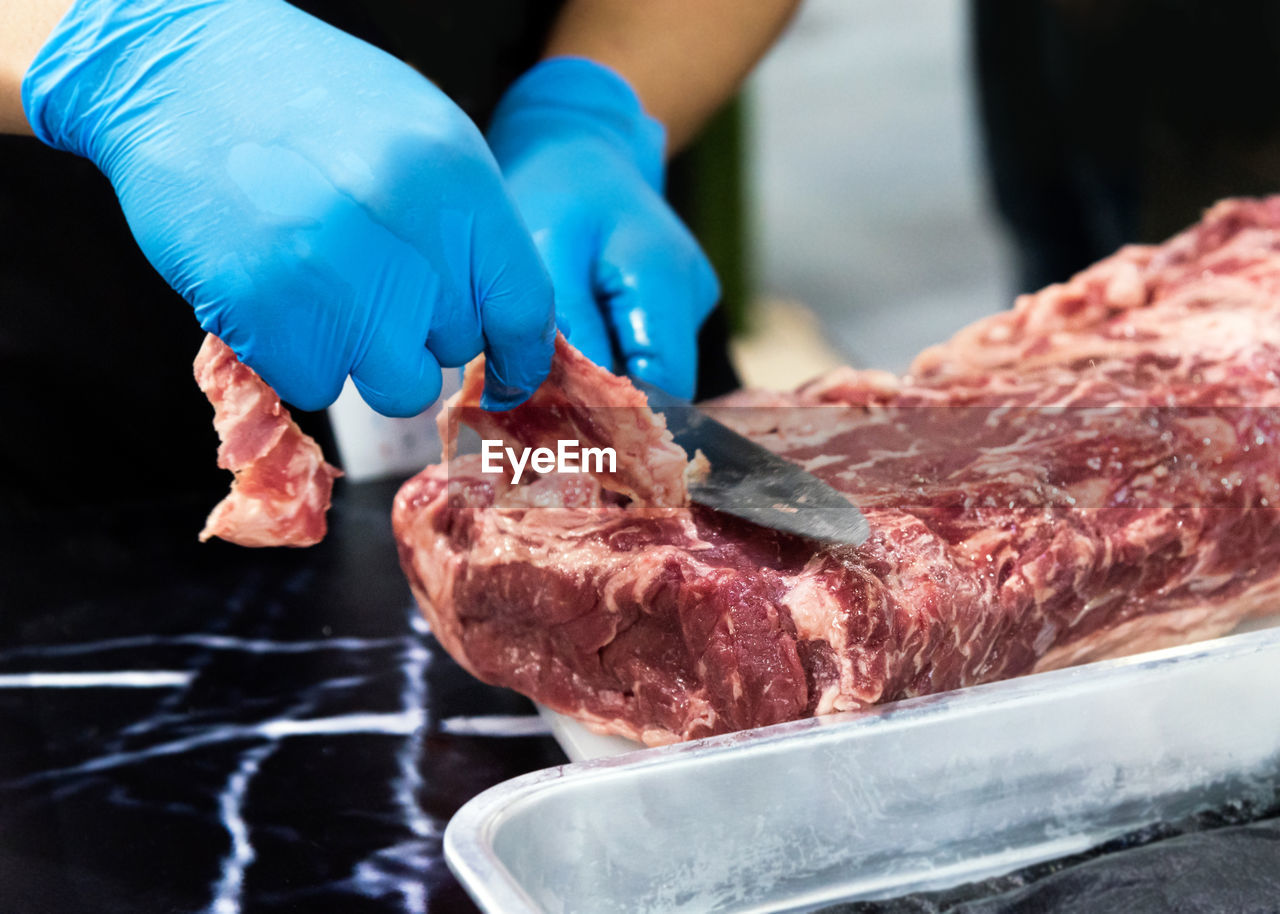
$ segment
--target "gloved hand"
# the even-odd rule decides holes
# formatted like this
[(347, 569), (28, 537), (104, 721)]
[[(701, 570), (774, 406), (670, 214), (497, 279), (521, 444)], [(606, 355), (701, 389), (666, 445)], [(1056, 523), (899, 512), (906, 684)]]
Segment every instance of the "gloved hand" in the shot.
[(30, 66), (23, 83), (23, 103), (33, 129), (45, 143), (90, 158), (110, 178), (140, 248), (163, 277), (191, 303), (202, 327), (218, 335), (287, 400), (304, 409), (319, 409), (335, 400), (348, 373), (369, 405), (388, 415), (412, 416), (437, 399), (443, 366), (459, 366), (483, 350), (487, 353), (485, 408), (508, 408), (522, 402), (546, 376), (553, 348), (553, 294), (549, 279), (480, 133), (461, 111), (423, 77), (388, 55), (277, 0), (77, 0)]
[[(719, 285), (712, 268), (690, 233), (662, 198), (664, 127), (646, 114), (631, 87), (613, 71), (585, 59), (564, 57), (541, 61), (511, 87), (495, 112), (487, 138), (554, 282), (557, 314), (567, 322), (569, 338), (587, 356), (601, 365), (623, 369), (676, 395), (692, 398), (696, 376), (696, 332), (719, 298)], [(625, 364), (616, 366), (611, 338)]]

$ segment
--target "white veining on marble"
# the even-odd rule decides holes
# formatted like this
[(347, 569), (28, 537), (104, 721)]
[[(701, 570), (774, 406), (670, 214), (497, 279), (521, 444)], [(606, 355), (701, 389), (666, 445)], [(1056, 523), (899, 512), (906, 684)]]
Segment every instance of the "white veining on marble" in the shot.
[[(263, 763), (287, 740), (302, 737), (327, 738), (357, 734), (390, 737), (396, 767), (385, 785), (369, 785), (390, 801), (390, 835), (330, 888), (390, 902), (410, 914), (423, 914), (430, 903), (429, 889), (444, 870), (440, 847), (445, 822), (423, 809), (427, 788), (421, 768), (428, 731), (467, 737), (545, 736), (549, 730), (535, 715), (456, 716), (433, 728), (427, 710), (431, 656), (428, 625), (413, 605), (405, 608), (410, 631), (394, 639), (345, 637), (290, 641), (200, 633), (127, 637), (72, 644), (30, 645), (0, 651), (0, 664), (31, 665), (32, 658), (101, 657), (94, 665), (144, 667), (97, 671), (42, 670), (0, 673), (0, 689), (122, 687), (164, 689), (147, 715), (95, 740), (90, 758), (72, 756), (69, 764), (0, 783), (6, 790), (46, 783), (52, 795), (103, 782), (95, 775), (212, 747), (229, 746), (235, 755), (216, 799), (216, 815), (230, 842), (209, 890), (207, 914), (238, 914), (253, 902), (245, 891), (249, 874), (260, 852), (253, 842), (248, 802)], [(250, 695), (254, 703), (225, 705), (210, 702), (204, 676), (209, 669), (221, 677), (229, 668), (247, 675), (276, 666), (272, 656), (322, 654), (330, 650), (356, 655), (323, 663), (330, 675), (314, 680), (305, 675), (295, 690), (288, 675)], [(232, 651), (261, 657), (242, 668)], [(185, 664), (182, 670), (144, 668)], [(182, 813), (201, 815), (194, 805)], [(310, 671), (307, 659), (299, 669)]]
[(397, 646), (401, 638), (365, 638), (343, 637), (293, 641), (248, 638), (202, 633), (186, 633), (171, 635), (149, 635), (64, 644), (25, 645), (0, 651), (0, 662), (19, 657), (40, 656), (45, 657), (68, 656), (152, 647), (177, 646), (190, 646), (213, 650), (241, 651), (252, 654), (303, 653), (320, 650), (360, 651)]
[[(357, 890), (374, 897), (398, 891), (407, 911), (417, 914), (426, 910), (426, 890), (417, 874), (431, 855), (426, 841), (438, 833), (418, 803), (417, 792), (422, 783), (418, 767), (426, 708), (426, 670), (430, 656), (416, 624), (411, 624), (415, 633), (401, 639), (379, 641), (378, 647), (397, 643), (401, 648), (401, 670), (404, 678), (400, 711), (378, 713), (362, 712), (326, 717), (278, 717), (246, 729), (272, 742), (247, 750), (219, 797), (220, 817), (232, 839), (232, 848), (222, 862), (221, 873), (208, 914), (241, 914), (244, 874), (256, 856), (243, 815), (243, 803), (261, 761), (278, 747), (280, 740), (291, 737), (368, 733), (408, 737), (397, 751), (397, 773), (393, 787), (397, 804), (413, 838), (379, 850), (356, 866), (351, 882)], [(345, 677), (320, 684), (321, 689), (365, 683), (365, 677)], [(220, 727), (211, 732), (244, 731), (244, 727)], [(317, 646), (330, 646), (333, 642), (324, 642)]]
[(131, 671), (90, 672), (38, 672), (7, 674), (0, 674), (0, 689), (59, 688), (91, 688), (102, 687), (125, 688), (167, 688), (187, 686), (194, 677), (194, 673), (186, 671), (135, 670)]
[(424, 710), (417, 709), (413, 711), (382, 713), (356, 713), (326, 717), (297, 719), (277, 718), (251, 725), (215, 725), (202, 732), (182, 739), (172, 740), (137, 750), (108, 753), (77, 765), (38, 772), (0, 785), (11, 788), (47, 781), (52, 781), (114, 769), (157, 757), (180, 754), (208, 746), (241, 740), (269, 739), (274, 740), (298, 736), (364, 733), (368, 734), (401, 736), (413, 734), (424, 721)]
[(442, 732), (457, 736), (506, 737), (552, 736), (552, 729), (539, 714), (523, 715), (454, 716), (440, 721), (439, 728)]
[(399, 893), (406, 914), (423, 914), (427, 909), (425, 874), (441, 831), (424, 811), (417, 797), (424, 784), (420, 769), (423, 736), (428, 695), (426, 675), (430, 662), (430, 653), (423, 640), (430, 630), (415, 606), (409, 606), (408, 617), (413, 634), (406, 638), (401, 667), (404, 681), (401, 696), (402, 714), (417, 715), (420, 723), (397, 750), (397, 773), (393, 786), (395, 799), (412, 838), (379, 850), (356, 866), (352, 876), (352, 883), (363, 894), (373, 897), (384, 895), (390, 890)]
[(250, 838), (249, 828), (244, 816), (244, 805), (252, 779), (257, 772), (263, 760), (275, 750), (278, 744), (270, 743), (247, 751), (219, 795), (219, 816), (231, 839), (231, 848), (221, 863), (221, 872), (213, 900), (208, 909), (209, 914), (240, 914), (245, 871), (257, 856)]
[[(423, 729), (420, 725), (410, 734), (410, 738), (397, 756), (399, 775), (396, 786), (397, 801), (406, 816), (406, 821), (414, 835), (422, 839), (433, 835), (435, 830), (430, 818), (424, 813), (418, 800), (418, 789), (424, 785), (419, 766), (421, 758)], [(416, 713), (421, 717), (425, 716), (428, 701), (426, 676), (431, 656), (422, 639), (428, 632), (426, 623), (416, 606), (411, 605), (408, 610), (410, 625), (414, 635), (406, 639), (407, 646), (403, 666), (405, 685), (402, 695), (402, 707), (406, 713)]]
[(265, 722), (250, 729), (255, 733), (274, 739), (303, 735), (318, 735), (364, 733), (391, 735), (412, 735), (424, 723), (425, 713), (421, 708), (388, 713), (356, 713), (323, 718), (300, 719), (277, 719)]

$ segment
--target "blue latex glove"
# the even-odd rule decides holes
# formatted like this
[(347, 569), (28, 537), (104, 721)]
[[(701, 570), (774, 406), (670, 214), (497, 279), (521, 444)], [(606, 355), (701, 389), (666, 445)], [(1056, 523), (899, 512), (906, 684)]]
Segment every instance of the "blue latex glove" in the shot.
[(509, 187), (553, 278), (558, 316), (567, 323), (571, 341), (594, 362), (616, 368), (611, 336), (628, 372), (683, 397), (692, 397), (696, 378), (698, 329), (720, 296), (715, 273), (693, 237), (663, 199), (665, 130), (645, 113), (630, 86), (613, 71), (583, 58), (554, 58), (536, 65), (511, 87), (497, 109), (488, 132), (489, 143), (503, 169)]
[(387, 415), (416, 415), (439, 396), (442, 366), (459, 366), (483, 350), (488, 354), (484, 406), (505, 409), (523, 401), (545, 377), (553, 349), (553, 294), (549, 279), (479, 131), (454, 104), (411, 67), (279, 0), (78, 0), (36, 57), (23, 82), (23, 104), (36, 134), (46, 143), (91, 159), (112, 182), (137, 242), (158, 272), (193, 306), (201, 327), (218, 335), (285, 398), (303, 409), (318, 409), (334, 401), (349, 373), (367, 403)]

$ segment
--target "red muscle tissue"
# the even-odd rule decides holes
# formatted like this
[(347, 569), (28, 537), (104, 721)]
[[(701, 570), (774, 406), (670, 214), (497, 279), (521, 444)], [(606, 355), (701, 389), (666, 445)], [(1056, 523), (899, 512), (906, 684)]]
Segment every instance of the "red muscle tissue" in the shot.
[[(709, 406), (718, 418), (846, 492), (867, 515), (872, 535), (862, 546), (825, 546), (754, 526), (694, 505), (662, 507), (619, 496), (614, 481), (552, 474), (515, 486), (469, 457), (426, 469), (402, 487), (392, 515), (403, 567), (435, 634), (456, 659), (483, 680), (513, 688), (598, 729), (657, 744), (863, 706), (1222, 634), (1247, 616), (1280, 606), (1280, 200), (1221, 202), (1200, 224), (1161, 246), (1128, 247), (1068, 281), (1027, 297), (920, 355), (906, 377), (843, 368), (787, 394), (739, 393)], [(463, 417), (511, 441), (537, 445), (560, 428), (573, 438), (588, 425), (595, 441), (632, 435), (608, 423), (636, 417), (615, 407), (630, 396), (604, 371), (560, 353), (562, 371), (530, 405), (491, 419), (480, 415), (472, 387), (454, 404)]]
[(273, 389), (235, 356), (234, 352), (213, 334), (207, 335), (194, 363), (195, 379), (215, 409), (214, 425), (221, 439), (217, 464), (235, 474), (230, 494), (213, 509), (199, 538), (203, 541), (215, 536), (243, 546), (310, 546), (324, 538), (333, 482), (342, 472), (325, 461), (319, 445), (297, 426)]

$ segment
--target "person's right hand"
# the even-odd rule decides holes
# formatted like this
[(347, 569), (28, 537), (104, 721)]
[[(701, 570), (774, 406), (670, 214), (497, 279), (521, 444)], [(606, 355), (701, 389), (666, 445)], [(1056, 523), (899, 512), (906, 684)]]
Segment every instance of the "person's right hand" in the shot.
[(415, 415), (438, 397), (442, 366), (457, 366), (486, 351), (485, 408), (505, 410), (523, 401), (545, 377), (553, 351), (554, 317), (551, 283), (480, 133), (456, 106), (410, 66), (277, 0), (77, 0), (36, 57), (23, 82), (23, 108), (42, 141), (91, 159), (112, 182), (137, 242), (156, 269), (193, 307), (202, 327), (220, 337), (287, 400), (304, 409), (320, 409), (335, 400), (348, 373), (369, 405), (388, 415)]
[(487, 137), (555, 285), (557, 311), (567, 325), (569, 341), (596, 364), (618, 369), (688, 400), (695, 396), (699, 328), (720, 297), (720, 285), (711, 264), (691, 233), (663, 198), (665, 127), (646, 113), (636, 92), (617, 72), (585, 58), (552, 58), (535, 65), (508, 90), (494, 114)]

